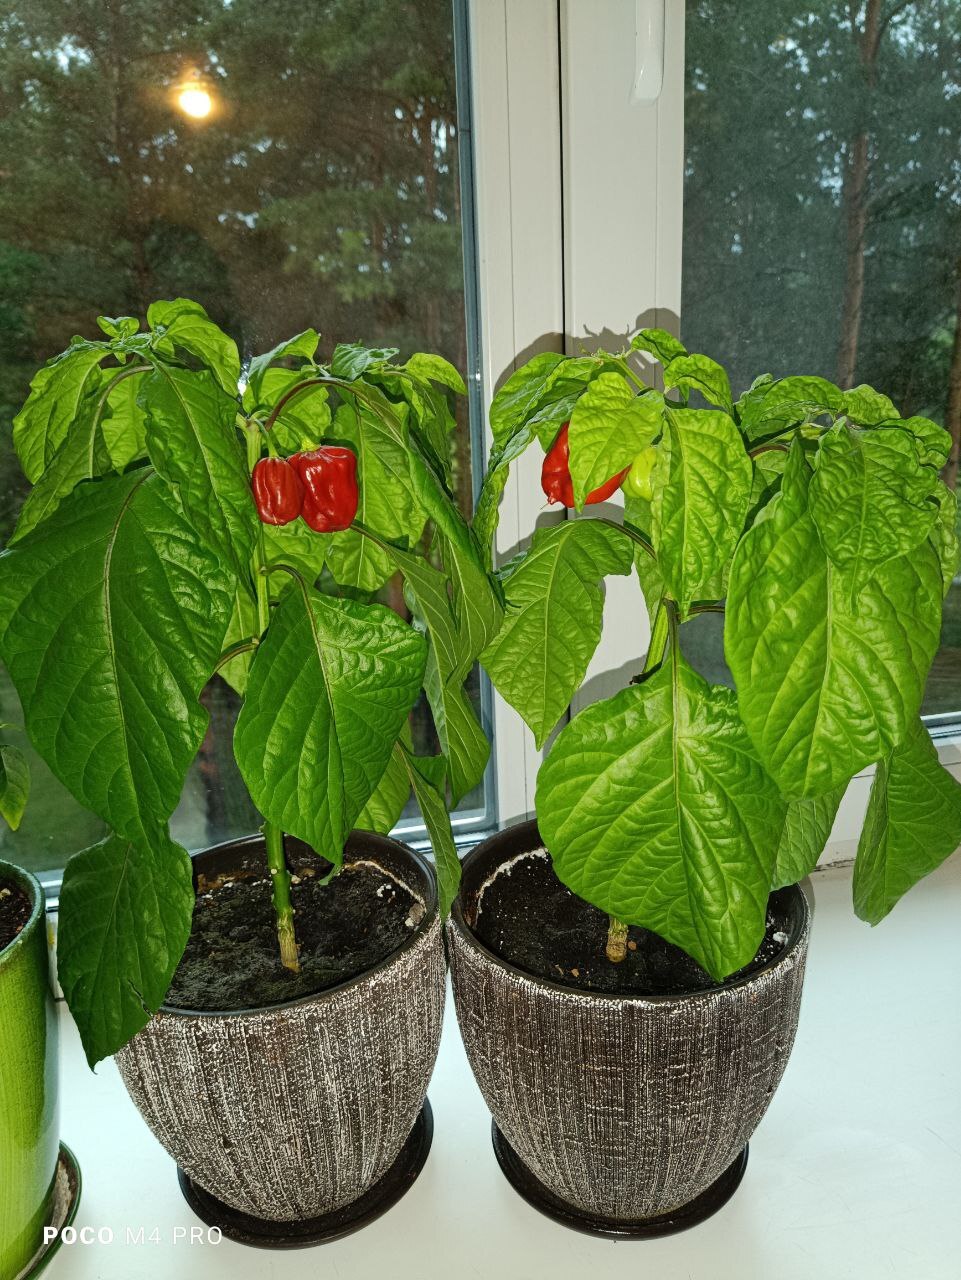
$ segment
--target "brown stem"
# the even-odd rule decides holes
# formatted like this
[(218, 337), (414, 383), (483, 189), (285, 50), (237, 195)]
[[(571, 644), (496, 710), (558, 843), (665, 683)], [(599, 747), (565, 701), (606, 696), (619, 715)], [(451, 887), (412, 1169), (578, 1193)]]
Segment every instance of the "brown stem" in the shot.
[(620, 963), (625, 960), (627, 952), (628, 925), (620, 921), (615, 916), (610, 916), (606, 947), (606, 957), (612, 963)]

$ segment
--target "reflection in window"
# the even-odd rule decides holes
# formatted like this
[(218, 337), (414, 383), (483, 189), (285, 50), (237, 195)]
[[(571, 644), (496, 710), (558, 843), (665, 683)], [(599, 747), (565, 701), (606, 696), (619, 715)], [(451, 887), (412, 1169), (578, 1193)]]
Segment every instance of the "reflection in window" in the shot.
[[(923, 414), (947, 426), (955, 437), (955, 461), (944, 478), (955, 485), (961, 418), (961, 58), (961, 6), (934, 0), (866, 0), (801, 6), (782, 0), (688, 0), (682, 331), (687, 347), (716, 356), (729, 368), (736, 395), (759, 374), (816, 373), (847, 387), (866, 381), (888, 394), (905, 415)], [(941, 649), (930, 676), (924, 711), (961, 713), (961, 584), (956, 583), (946, 600)]]
[[(249, 356), (311, 325), (322, 331), (322, 357), (340, 340), (439, 351), (463, 370), (467, 363), (451, 0), (332, 0), (298, 7), (276, 0), (106, 0), (100, 4), (0, 0), (0, 540), (10, 535), (26, 486), (12, 451), (10, 425), (35, 369), (79, 332), (92, 336), (97, 313), (144, 315), (149, 300), (185, 295), (200, 301)], [(174, 836), (193, 848), (255, 828), (257, 821), (229, 750), (236, 697), (218, 677), (204, 694), (212, 724), (173, 823)], [(34, 791), (20, 834), (0, 834), (0, 850), (28, 866), (53, 867), (103, 833), (33, 757)], [(470, 504), (471, 480), (466, 410), (462, 407), (454, 480), (465, 510)], [(12, 689), (0, 682), (0, 721), (20, 719)], [(429, 750), (432, 732), (426, 705), (415, 714), (415, 740)], [(468, 812), (484, 808), (482, 787), (460, 806)], [(388, 585), (383, 598), (403, 609), (402, 593)]]

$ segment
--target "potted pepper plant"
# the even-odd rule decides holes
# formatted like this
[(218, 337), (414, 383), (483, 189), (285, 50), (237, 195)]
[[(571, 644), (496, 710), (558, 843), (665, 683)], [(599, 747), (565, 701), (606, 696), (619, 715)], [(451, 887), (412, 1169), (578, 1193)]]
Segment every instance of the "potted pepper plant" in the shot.
[[(483, 774), (489, 747), (463, 688), (472, 664), (498, 627), (501, 605), (474, 538), (451, 496), (451, 392), (464, 391), (459, 375), (440, 357), (342, 344), (321, 364), (316, 331), (305, 331), (241, 367), (235, 344), (191, 301), (153, 303), (144, 330), (135, 318), (100, 318), (101, 340), (78, 339), (39, 372), (14, 426), (14, 447), (33, 486), (0, 566), (0, 651), (17, 689), (31, 742), (65, 786), (112, 827), (108, 839), (69, 858), (60, 899), (58, 974), (91, 1065), (111, 1054), (146, 1121), (179, 1164), (182, 1189), (197, 1212), (237, 1238), (284, 1245), (341, 1234), (390, 1205), (417, 1174), (431, 1141), (425, 1094), (438, 1046), (444, 989), (440, 922), (456, 889), (459, 868), (447, 811)], [(264, 821), (260, 834), (190, 856), (169, 837), (168, 822), (208, 723), (198, 695), (217, 671), (244, 697), (233, 741), (239, 770)], [(387, 835), (413, 792), (428, 828), (437, 867)], [(408, 721), (422, 688), (432, 711), (441, 753), (416, 755)], [(373, 598), (396, 573), (402, 575), (410, 620)]]
[[(725, 370), (662, 330), (644, 330), (625, 352), (581, 356), (539, 355), (511, 375), (490, 406), (495, 444), (474, 524), (489, 554), (507, 468), (536, 439), (546, 450), (542, 481), (548, 498), (595, 514), (536, 531), (529, 548), (499, 570), (507, 604), (503, 624), (480, 661), (543, 746), (578, 689), (601, 633), (603, 577), (636, 572), (649, 613), (650, 644), (628, 687), (581, 710), (556, 736), (537, 777), (536, 819), (498, 834), (469, 854), (449, 928), (453, 990), (468, 1057), (494, 1119), (495, 1150), (506, 1175), (529, 1200), (563, 1222), (607, 1234), (645, 1236), (690, 1226), (721, 1206), (742, 1178), (749, 1139), (782, 1077), (796, 1029), (811, 913), (797, 882), (816, 866), (849, 779), (872, 764), (876, 770), (853, 875), (855, 911), (873, 924), (961, 842), (961, 786), (943, 769), (919, 715), (928, 670), (938, 644), (943, 596), (959, 565), (955, 497), (939, 477), (951, 441), (927, 418), (902, 418), (890, 400), (865, 385), (846, 391), (816, 377), (759, 378), (735, 403)], [(730, 687), (706, 681), (685, 653), (692, 620), (705, 611), (722, 613)], [(644, 382), (630, 356), (640, 350), (663, 364), (663, 393)], [(596, 507), (619, 482), (626, 492), (623, 513)]]

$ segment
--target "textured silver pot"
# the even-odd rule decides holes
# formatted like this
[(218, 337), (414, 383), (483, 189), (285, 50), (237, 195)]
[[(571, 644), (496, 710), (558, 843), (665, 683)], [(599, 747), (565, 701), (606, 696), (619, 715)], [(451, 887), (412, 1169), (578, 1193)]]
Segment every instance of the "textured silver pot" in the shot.
[(779, 906), (786, 911), (788, 940), (781, 954), (755, 974), (711, 991), (658, 998), (622, 997), (558, 985), (521, 971), (489, 951), (472, 931), (483, 886), (512, 860), (544, 848), (534, 822), (503, 831), (477, 847), (465, 861), (461, 892), (448, 924), (449, 955), (457, 1015), (470, 1064), (495, 1123), (495, 1146), (503, 1169), (518, 1190), (545, 1212), (581, 1228), (611, 1234), (654, 1234), (691, 1225), (724, 1203), (739, 1181), (746, 1158), (745, 1146), (764, 1114), (785, 1069), (796, 1031), (810, 923), (808, 901), (798, 888), (779, 891)]
[[(283, 1004), (228, 1013), (190, 1011), (164, 1006), (116, 1057), (123, 1083), (152, 1131), (190, 1180), (222, 1205), (256, 1219), (287, 1223), (317, 1219), (360, 1201), (392, 1171), (419, 1118), (438, 1050), (445, 990), (445, 971), (434, 872), (420, 856), (395, 840), (365, 832), (354, 832), (345, 851), (345, 863), (372, 862), (411, 890), (422, 909), (421, 918), (401, 947), (373, 969), (332, 989)], [(195, 876), (208, 884), (227, 874), (267, 874), (262, 838), (253, 837), (208, 849), (194, 858)], [(308, 848), (288, 838), (288, 858), (293, 870), (315, 858)]]

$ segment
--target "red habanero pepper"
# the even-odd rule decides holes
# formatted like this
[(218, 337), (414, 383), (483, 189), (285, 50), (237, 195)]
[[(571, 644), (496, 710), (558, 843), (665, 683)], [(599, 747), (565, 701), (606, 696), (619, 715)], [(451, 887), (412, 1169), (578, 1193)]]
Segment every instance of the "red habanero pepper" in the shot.
[(355, 517), (358, 504), (358, 489), (356, 473), (357, 458), (352, 449), (340, 446), (324, 445), (314, 450), (293, 455), (290, 460), (297, 472), (304, 487), (304, 496), (300, 515), (311, 529), (318, 532), (333, 532), (347, 529)]
[(256, 508), (261, 522), (272, 525), (285, 525), (297, 518), (300, 513), (304, 493), (302, 483), (297, 473), (287, 460), (279, 457), (267, 457), (259, 460), (253, 469), (251, 481)]
[[(569, 423), (565, 423), (545, 456), (541, 479), (542, 489), (550, 503), (561, 502), (567, 507), (575, 507), (575, 501), (569, 467), (569, 444), (568, 439)], [(589, 493), (584, 501), (586, 506), (604, 501), (611, 496), (620, 485), (630, 468), (623, 470)]]

